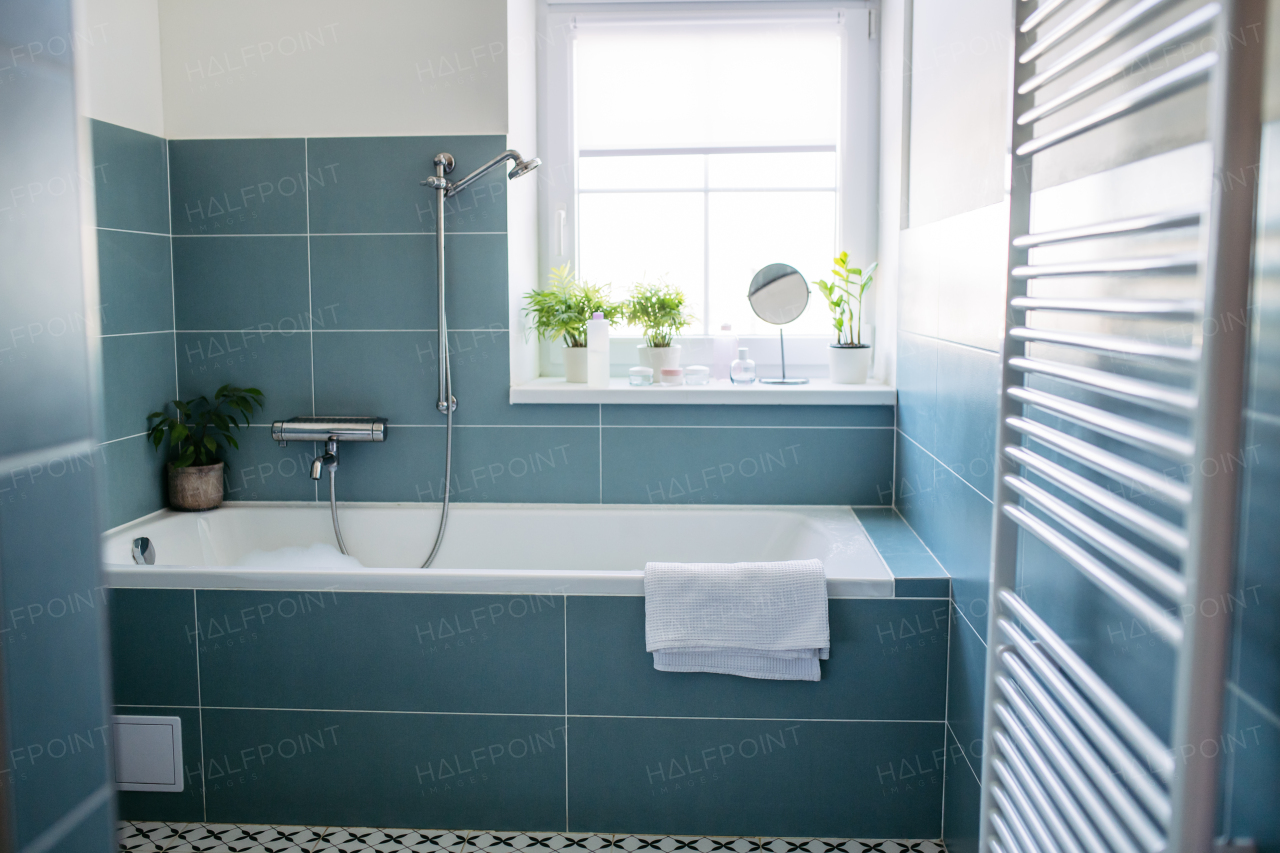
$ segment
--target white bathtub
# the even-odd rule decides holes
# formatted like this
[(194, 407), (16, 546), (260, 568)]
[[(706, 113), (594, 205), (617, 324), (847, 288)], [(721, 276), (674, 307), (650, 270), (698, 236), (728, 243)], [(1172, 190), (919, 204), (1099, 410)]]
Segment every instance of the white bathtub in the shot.
[[(327, 503), (241, 502), (206, 513), (158, 512), (107, 532), (104, 543), (107, 583), (113, 587), (411, 592), (482, 592), (528, 594), (643, 595), (643, 566), (647, 560), (728, 562), (819, 558), (824, 562), (831, 597), (893, 597), (893, 577), (853, 511), (847, 507), (557, 505), (469, 503), (452, 506), (445, 542), (432, 570), (419, 569), (434, 538), (440, 507), (413, 503), (366, 503), (338, 504), (344, 539), (351, 553), (370, 569), (252, 568), (235, 566), (250, 551), (335, 542)], [(146, 536), (157, 550), (155, 566), (134, 565), (132, 540)]]

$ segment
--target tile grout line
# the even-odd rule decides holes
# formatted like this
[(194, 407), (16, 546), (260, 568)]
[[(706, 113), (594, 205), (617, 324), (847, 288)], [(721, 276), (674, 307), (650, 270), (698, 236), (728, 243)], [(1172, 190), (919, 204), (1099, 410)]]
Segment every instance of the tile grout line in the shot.
[[(172, 235), (159, 232), (152, 232), (140, 230), (118, 228), (106, 227), (108, 226), (95, 225), (96, 230), (120, 233), (126, 233), (150, 236), (154, 236), (171, 237)], [(167, 160), (167, 144), (166, 146), (166, 162)], [(166, 208), (170, 203), (166, 201)], [(167, 189), (168, 187), (168, 180), (166, 179)]]
[[(391, 236), (434, 237), (437, 233), (433, 231), (413, 232), (315, 232), (314, 237), (338, 237)], [(253, 238), (292, 237), (310, 236), (306, 233), (280, 232), (246, 234), (194, 234), (170, 235), (179, 238)], [(500, 236), (507, 235), (507, 231), (446, 231), (446, 235), (459, 236)], [(129, 232), (148, 234), (153, 232)], [(103, 230), (125, 230), (105, 228)]]
[(564, 769), (565, 811), (565, 832), (569, 832), (569, 725), (568, 702), (568, 671), (567, 660), (568, 640), (567, 636), (568, 606), (569, 595), (564, 595), (563, 599), (564, 603), (563, 611), (564, 625), (564, 727), (565, 749)]
[(130, 337), (163, 334), (174, 334), (174, 330), (154, 330), (148, 331), (121, 333), (101, 334), (97, 336), (100, 338)]
[(109, 444), (149, 435), (147, 432), (142, 432), (100, 442), (97, 446), (99, 447), (103, 447)]
[(134, 705), (122, 704), (117, 707), (196, 708), (214, 710), (305, 713), (356, 714), (374, 714), (428, 716), (526, 717), (581, 719), (689, 720), (735, 722), (799, 722), (901, 724), (944, 724), (946, 720), (909, 719), (815, 718), (793, 717), (725, 717), (701, 716), (585, 714), (510, 712), (442, 711), (420, 711), (368, 709), (281, 708), (277, 707), (231, 706)]
[(899, 407), (896, 400), (897, 393), (895, 390), (894, 419), (893, 427), (892, 466), (891, 499), (890, 507), (896, 512), (897, 508), (897, 459), (899, 423)]
[[(314, 342), (315, 338), (312, 285), (312, 273), (309, 190), (310, 186), (309, 163), (309, 139), (304, 136), (304, 197), (308, 278), (308, 337), (310, 357), (311, 413), (314, 418), (316, 413), (315, 400), (315, 375)], [(313, 499), (317, 504), (320, 500), (319, 481), (315, 480), (313, 484)], [(313, 441), (313, 454), (318, 455), (316, 445)]]
[(316, 415), (315, 400), (314, 331), (314, 323), (312, 279), (311, 238), (309, 212), (309, 189), (310, 185), (309, 166), (309, 148), (308, 139), (304, 136), (304, 195), (308, 280), (308, 336), (310, 352), (311, 390), (311, 400), (312, 416)]
[(972, 763), (969, 760), (967, 752), (963, 744), (961, 744), (958, 737), (955, 733), (953, 728), (946, 722), (946, 729), (956, 741), (958, 746), (961, 748), (961, 753), (965, 760), (965, 764), (968, 768), (979, 786), (981, 788), (981, 779), (979, 773), (973, 769)]
[(197, 695), (198, 727), (200, 740), (200, 771), (199, 776), (201, 783), (202, 805), (202, 817), (207, 822), (207, 786), (205, 776), (205, 759), (203, 729), (203, 706), (199, 648), (200, 632), (200, 627), (198, 611), (198, 590), (192, 589), (193, 613), (195, 624), (195, 652)]
[(171, 303), (171, 310), (175, 388), (174, 398), (178, 399), (180, 395), (180, 380), (178, 362), (176, 313), (176, 288), (173, 243), (172, 208), (172, 186), (170, 160), (169, 141), (165, 140), (164, 151), (165, 149), (167, 209), (169, 237)]
[(1227, 689), (1235, 694), (1258, 715), (1280, 730), (1280, 715), (1268, 708), (1259, 700), (1239, 685), (1237, 681), (1232, 680), (1227, 682)]
[(947, 734), (950, 729), (949, 724), (949, 708), (951, 664), (951, 646), (953, 635), (953, 619), (949, 617), (956, 610), (952, 594), (948, 600), (948, 621), (947, 660), (944, 693), (943, 764), (943, 778), (941, 796), (940, 837), (945, 838), (946, 830), (946, 788), (948, 763), (949, 759)]
[(932, 453), (926, 449), (910, 436), (900, 430), (895, 431), (899, 433), (907, 440), (916, 446), (920, 451), (924, 453), (932, 460), (937, 463), (985, 500), (989, 504), (994, 505), (994, 501), (983, 493), (975, 486)]

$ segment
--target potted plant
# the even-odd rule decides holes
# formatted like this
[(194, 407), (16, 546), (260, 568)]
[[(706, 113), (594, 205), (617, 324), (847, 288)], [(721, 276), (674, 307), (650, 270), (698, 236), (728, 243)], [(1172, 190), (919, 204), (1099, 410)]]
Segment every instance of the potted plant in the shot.
[(833, 270), (834, 282), (821, 281), (814, 282), (824, 297), (833, 316), (833, 324), (837, 332), (837, 341), (828, 350), (831, 382), (841, 384), (861, 384), (866, 383), (871, 361), (871, 346), (862, 343), (861, 334), (863, 297), (872, 280), (877, 263), (873, 263), (865, 271), (848, 266), (848, 252), (843, 252), (833, 260), (835, 266)]
[(218, 458), (221, 442), (238, 449), (238, 443), (232, 431), (242, 428), (238, 416), (244, 416), (243, 426), (248, 426), (253, 409), (263, 405), (263, 393), (255, 388), (240, 388), (225, 384), (214, 393), (212, 402), (205, 396), (186, 401), (172, 400), (176, 418), (159, 411), (148, 414), (149, 438), (157, 450), (168, 434), (170, 459), (167, 464), (168, 497), (171, 508), (188, 511), (202, 511), (219, 507), (224, 497), (223, 461)]
[(532, 330), (541, 338), (552, 341), (563, 339), (567, 382), (585, 383), (587, 379), (587, 323), (595, 312), (602, 313), (605, 319), (612, 323), (623, 315), (623, 305), (609, 300), (607, 289), (579, 280), (567, 263), (550, 272), (550, 284), (546, 289), (534, 291), (526, 295), (525, 315), (533, 320)]
[(655, 379), (663, 368), (679, 367), (681, 347), (672, 343), (674, 337), (695, 318), (684, 312), (685, 296), (679, 289), (665, 284), (641, 284), (636, 285), (626, 304), (625, 311), (627, 322), (642, 327), (646, 343), (637, 346), (640, 365), (653, 368)]

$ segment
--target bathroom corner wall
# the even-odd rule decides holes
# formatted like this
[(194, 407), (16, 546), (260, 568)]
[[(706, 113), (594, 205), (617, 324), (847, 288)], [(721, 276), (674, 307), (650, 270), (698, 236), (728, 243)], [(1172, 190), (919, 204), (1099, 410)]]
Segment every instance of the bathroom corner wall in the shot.
[(163, 451), (154, 449), (146, 437), (148, 413), (163, 408), (177, 393), (169, 208), (169, 182), (166, 145), (161, 137), (94, 119), (91, 123), (96, 200), (101, 340), (103, 367), (103, 452), (106, 489), (103, 524), (108, 529), (163, 507)]
[(907, 55), (903, 198), (905, 228), (900, 232), (897, 373), (899, 396), (896, 508), (952, 577), (952, 619), (949, 664), (943, 838), (952, 853), (971, 853), (977, 849), (987, 597), (1000, 348), (1003, 331), (1008, 210), (1005, 191), (1013, 4), (996, 0), (959, 4), (938, 0), (907, 0)]
[[(314, 414), (378, 415), (391, 421), (386, 444), (343, 446), (337, 484), (339, 499), (362, 501), (438, 501), (443, 493), (444, 420), (434, 408), (438, 378), (435, 289), (434, 195), (418, 185), (438, 151), (450, 151), (457, 160), (455, 176), (469, 172), (506, 148), (504, 135), (169, 141), (179, 393), (185, 399), (228, 383), (261, 387), (267, 404), (226, 462), (229, 500), (328, 500), (306, 473), (316, 450), (311, 444), (280, 448), (269, 436), (271, 420)], [(510, 358), (507, 181), (501, 171), (448, 203), (445, 215), (451, 364), (459, 407), (455, 416), (453, 498), (460, 501), (890, 505), (892, 499), (893, 407), (510, 405)]]

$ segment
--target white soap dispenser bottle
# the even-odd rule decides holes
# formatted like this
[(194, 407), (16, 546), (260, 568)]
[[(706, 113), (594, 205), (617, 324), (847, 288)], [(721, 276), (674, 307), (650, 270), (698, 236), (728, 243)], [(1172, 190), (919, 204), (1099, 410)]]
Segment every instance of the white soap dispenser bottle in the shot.
[(595, 312), (591, 320), (587, 321), (587, 386), (593, 388), (609, 388), (610, 364), (609, 321), (605, 319), (602, 312)]

